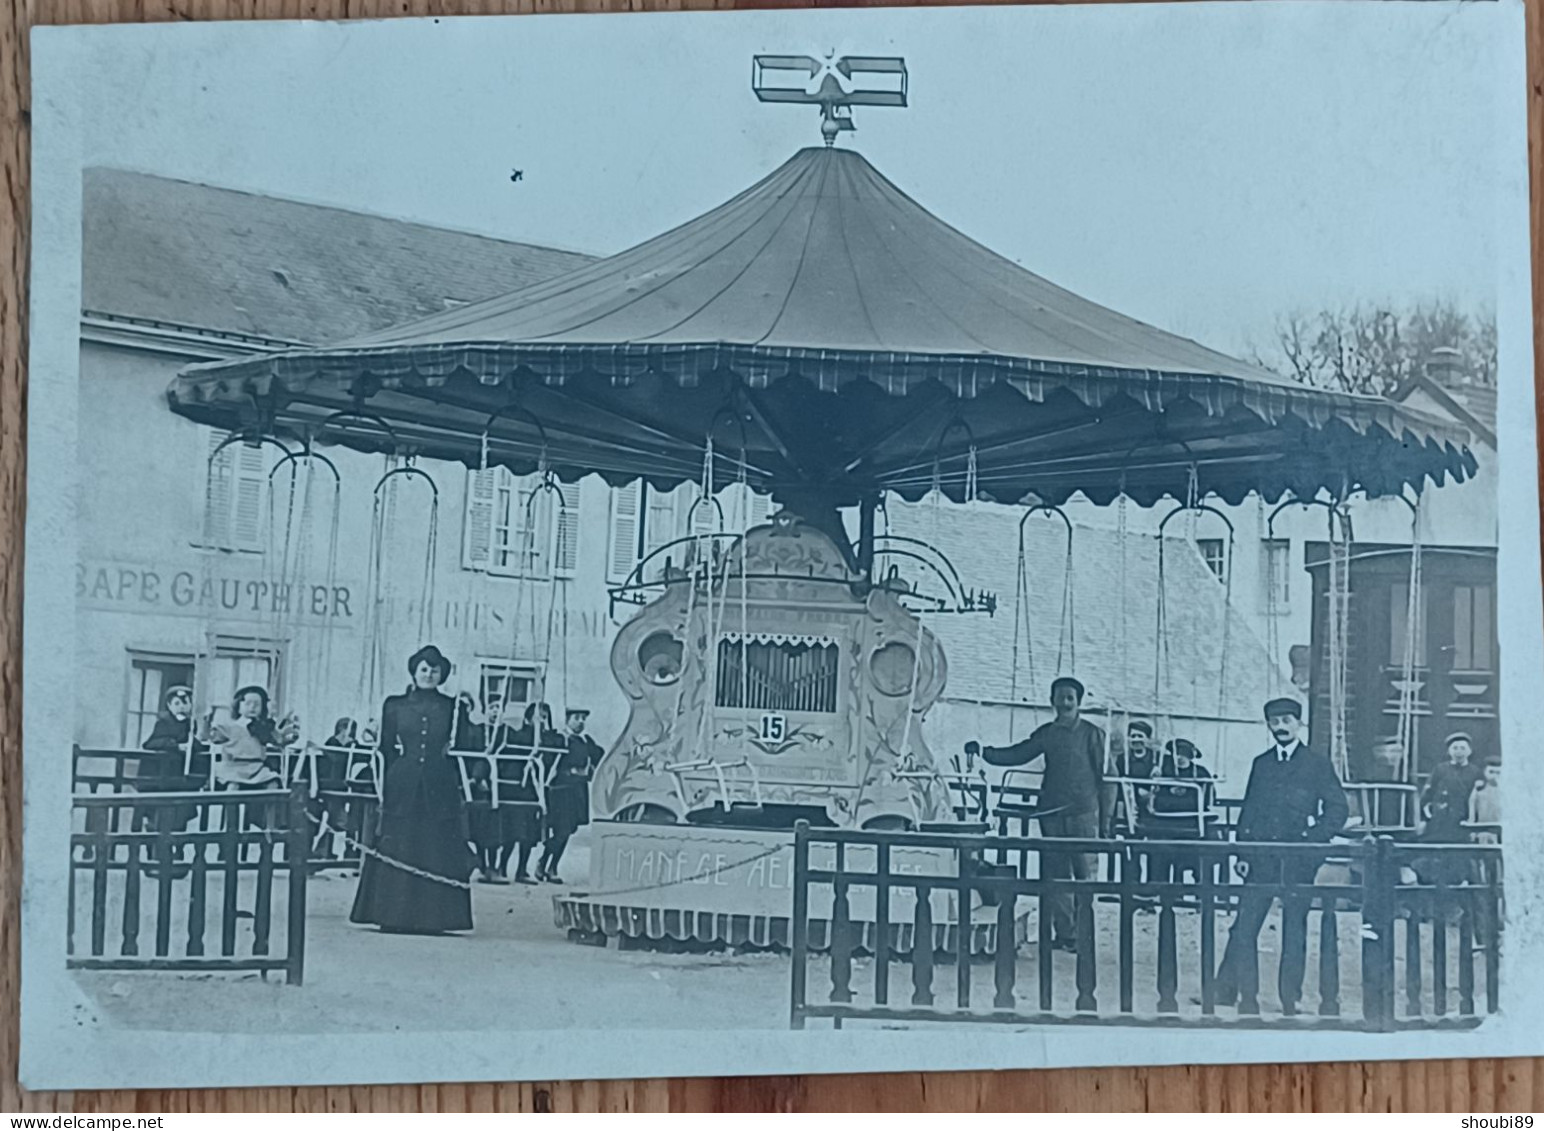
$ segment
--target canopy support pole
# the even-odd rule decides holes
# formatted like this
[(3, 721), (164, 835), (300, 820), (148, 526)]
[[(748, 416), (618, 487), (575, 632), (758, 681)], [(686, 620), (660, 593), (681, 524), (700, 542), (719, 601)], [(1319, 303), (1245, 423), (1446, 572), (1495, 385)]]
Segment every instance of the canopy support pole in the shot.
[(875, 516), (880, 498), (875, 494), (864, 494), (859, 501), (859, 529), (856, 556), (858, 570), (865, 582), (871, 585), (873, 580), (875, 529)]

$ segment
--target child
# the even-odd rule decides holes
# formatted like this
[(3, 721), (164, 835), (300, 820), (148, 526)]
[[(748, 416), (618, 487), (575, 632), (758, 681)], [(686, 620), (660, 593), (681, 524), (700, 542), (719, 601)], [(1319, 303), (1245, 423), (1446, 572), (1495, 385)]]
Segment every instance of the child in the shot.
[(1483, 770), (1483, 776), (1475, 785), (1470, 795), (1468, 810), (1468, 824), (1473, 827), (1470, 834), (1476, 844), (1500, 844), (1501, 805), (1499, 795), (1501, 760), (1499, 755), (1493, 755), (1486, 760)]
[[(1191, 741), (1178, 737), (1165, 745), (1165, 756), (1157, 768), (1156, 783), (1148, 799), (1147, 812), (1142, 815), (1140, 826), (1143, 837), (1156, 840), (1205, 840), (1213, 798), (1212, 774), (1200, 764), (1201, 752)], [(1147, 881), (1161, 883), (1182, 883), (1186, 873), (1194, 873), (1199, 880), (1201, 856), (1156, 849), (1149, 854)]]
[[(1481, 779), (1476, 783), (1469, 799), (1467, 822), (1473, 842), (1478, 845), (1499, 845), (1501, 841), (1501, 807), (1499, 788), (1501, 759), (1499, 755), (1491, 755), (1485, 762)], [(1501, 914), (1499, 882), (1501, 877), (1499, 857), (1491, 856), (1474, 862), (1473, 879), (1482, 887), (1495, 886), (1496, 901), (1481, 900), (1476, 927), (1476, 940), (1482, 944), (1489, 939), (1493, 927), (1499, 923)]]

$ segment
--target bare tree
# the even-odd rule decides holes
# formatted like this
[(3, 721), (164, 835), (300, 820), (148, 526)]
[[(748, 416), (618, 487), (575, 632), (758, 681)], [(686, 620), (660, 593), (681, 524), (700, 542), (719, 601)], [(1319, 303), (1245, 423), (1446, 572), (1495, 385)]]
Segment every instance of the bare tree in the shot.
[(1254, 361), (1308, 385), (1354, 393), (1388, 395), (1409, 379), (1424, 372), (1438, 349), (1457, 349), (1462, 370), (1473, 384), (1493, 385), (1497, 374), (1496, 320), (1491, 312), (1467, 313), (1451, 302), (1439, 301), (1399, 310), (1382, 307), (1356, 306), (1308, 314), (1297, 310), (1277, 318), (1271, 347), (1253, 351)]

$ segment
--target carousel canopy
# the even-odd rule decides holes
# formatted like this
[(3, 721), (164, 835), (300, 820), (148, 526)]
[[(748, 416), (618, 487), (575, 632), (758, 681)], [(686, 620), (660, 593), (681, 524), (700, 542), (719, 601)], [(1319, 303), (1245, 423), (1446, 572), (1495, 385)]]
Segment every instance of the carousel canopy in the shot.
[(258, 429), (350, 445), (531, 470), (541, 458), (564, 479), (595, 470), (614, 482), (642, 476), (659, 487), (701, 478), (706, 438), (714, 439), (720, 483), (736, 475), (742, 451), (749, 483), (796, 499), (815, 491), (841, 504), (881, 488), (919, 499), (937, 480), (947, 495), (963, 498), (971, 449), (978, 495), (1000, 501), (1063, 501), (1077, 490), (1102, 503), (1123, 490), (1140, 504), (1186, 494), (1191, 481), (1233, 503), (1255, 490), (1269, 498), (1359, 486), (1374, 496), (1472, 472), (1463, 429), (1381, 399), (1312, 389), (1081, 299), (988, 250), (926, 211), (853, 151), (812, 147), (724, 205), (628, 251), (510, 294), (347, 343), (189, 367), (169, 390), (174, 412), (232, 430)]

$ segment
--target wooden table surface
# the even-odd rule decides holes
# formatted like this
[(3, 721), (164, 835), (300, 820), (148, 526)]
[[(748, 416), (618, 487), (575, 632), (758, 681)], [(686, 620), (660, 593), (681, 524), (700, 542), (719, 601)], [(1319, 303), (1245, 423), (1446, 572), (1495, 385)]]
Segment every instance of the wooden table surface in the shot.
[[(822, 2), (684, 3), (675, 0), (162, 0), (8, 0), (0, 33), (0, 157), (6, 206), (0, 217), (0, 249), (8, 263), (0, 282), (0, 823), (0, 992), (5, 1010), (0, 1030), (0, 1111), (90, 1112), (299, 1110), (304, 1111), (830, 1111), (955, 1110), (1462, 1111), (1488, 1114), (1544, 1110), (1544, 1058), (1529, 1059), (919, 1074), (407, 1086), (115, 1092), (25, 1093), (16, 1085), (20, 860), (22, 526), (23, 522), (30, 126), (27, 44), (29, 25), (203, 19), (306, 18), (336, 19), (542, 11), (831, 6)], [(1529, 135), (1534, 294), (1541, 291), (1541, 164), (1544, 160), (1544, 0), (1528, 0)], [(1536, 299), (1534, 322), (1536, 343), (1542, 326)]]

